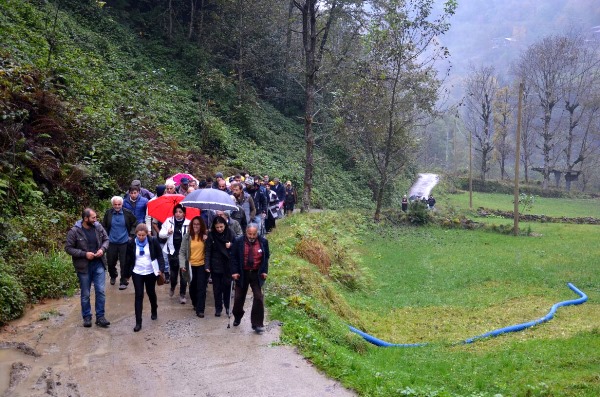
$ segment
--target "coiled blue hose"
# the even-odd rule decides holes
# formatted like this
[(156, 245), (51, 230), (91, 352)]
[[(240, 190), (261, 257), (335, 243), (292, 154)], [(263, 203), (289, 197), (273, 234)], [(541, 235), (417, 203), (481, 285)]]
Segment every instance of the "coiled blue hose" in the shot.
[[(546, 322), (553, 318), (558, 308), (562, 306), (577, 305), (582, 304), (588, 300), (588, 296), (571, 283), (567, 283), (568, 287), (581, 297), (578, 299), (564, 301), (554, 304), (548, 313), (544, 317), (528, 322), (505, 327), (491, 331), (485, 333), (465, 340), (459, 343), (469, 344), (485, 338), (498, 336), (505, 333), (521, 331), (532, 326)], [(362, 337), (369, 342), (377, 346), (384, 347), (420, 347), (425, 346), (429, 343), (397, 344), (393, 344), (374, 337), (349, 325), (349, 329)]]

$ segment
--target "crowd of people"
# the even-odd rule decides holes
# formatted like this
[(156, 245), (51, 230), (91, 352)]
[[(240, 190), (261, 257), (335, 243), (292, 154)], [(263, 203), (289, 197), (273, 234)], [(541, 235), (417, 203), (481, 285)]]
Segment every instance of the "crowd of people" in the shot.
[[(101, 223), (94, 209), (84, 208), (80, 219), (67, 234), (65, 249), (72, 258), (79, 281), (81, 293), (81, 310), (84, 327), (92, 327), (91, 287), (94, 286), (96, 326), (107, 327), (111, 324), (105, 317), (105, 287), (107, 269), (111, 286), (119, 279), (119, 290), (127, 289), (131, 279), (134, 289), (135, 333), (142, 329), (142, 312), (145, 292), (150, 302), (151, 320), (158, 320), (158, 309), (156, 285), (163, 282), (168, 285), (170, 297), (174, 297), (179, 284), (178, 299), (180, 304), (186, 304), (189, 285), (189, 297), (198, 317), (204, 319), (208, 284), (212, 282), (215, 316), (220, 317), (224, 309), (227, 316), (233, 315), (233, 325), (238, 327), (244, 314), (244, 305), (248, 288), (252, 289), (253, 299), (250, 317), (253, 330), (261, 334), (264, 330), (264, 304), (262, 287), (268, 275), (269, 245), (265, 236), (275, 228), (276, 220), (293, 211), (298, 197), (290, 180), (283, 184), (276, 178), (237, 174), (227, 179), (219, 172), (200, 181), (194, 178), (167, 179), (164, 185), (157, 185), (154, 193), (142, 187), (139, 180), (134, 180), (125, 195), (111, 197), (111, 207), (105, 213)], [(166, 220), (161, 221), (148, 212), (148, 203), (165, 194), (180, 194), (186, 196), (196, 189), (218, 189), (229, 194), (236, 210), (228, 211), (202, 210), (198, 216), (186, 217), (186, 207), (176, 203)]]
[[(435, 209), (436, 199), (432, 196), (434, 195), (430, 194), (429, 197), (423, 195), (420, 199), (418, 196), (411, 196), (411, 201), (421, 201), (429, 210), (433, 210)], [(401, 208), (403, 212), (408, 212), (409, 200), (405, 194), (402, 198), (401, 203)]]

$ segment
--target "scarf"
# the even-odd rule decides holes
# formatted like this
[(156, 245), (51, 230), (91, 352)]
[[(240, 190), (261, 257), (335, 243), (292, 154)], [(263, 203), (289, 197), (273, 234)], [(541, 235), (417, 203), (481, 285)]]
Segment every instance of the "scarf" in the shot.
[(140, 243), (140, 242), (136, 236), (135, 241), (135, 242), (137, 246), (139, 249), (139, 255), (141, 256), (145, 255), (145, 253), (144, 248), (147, 246), (148, 242), (148, 238), (145, 239), (143, 243)]

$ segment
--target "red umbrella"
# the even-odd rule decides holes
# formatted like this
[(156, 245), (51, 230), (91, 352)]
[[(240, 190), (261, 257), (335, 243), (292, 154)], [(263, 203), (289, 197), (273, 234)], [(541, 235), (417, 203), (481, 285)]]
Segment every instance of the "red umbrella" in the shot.
[[(173, 208), (183, 200), (185, 196), (178, 194), (165, 194), (161, 196), (150, 200), (147, 205), (148, 215), (156, 219), (161, 222), (163, 222), (167, 219), (173, 216)], [(191, 219), (196, 216), (200, 216), (200, 210), (196, 208), (186, 208), (186, 218)]]
[(190, 174), (184, 173), (178, 173), (168, 178), (173, 180), (178, 187), (182, 178), (186, 178), (191, 181), (192, 180), (197, 180), (195, 177)]

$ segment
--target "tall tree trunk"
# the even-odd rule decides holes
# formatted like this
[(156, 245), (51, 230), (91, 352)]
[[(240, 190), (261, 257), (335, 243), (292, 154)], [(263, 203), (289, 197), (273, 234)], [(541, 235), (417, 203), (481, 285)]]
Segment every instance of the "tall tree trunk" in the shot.
[(315, 103), (316, 81), (316, 45), (317, 39), (316, 14), (317, 0), (306, 0), (302, 6), (301, 10), (303, 19), (303, 44), (305, 56), (305, 124), (304, 128), (305, 148), (305, 167), (303, 193), (303, 199), (301, 211), (306, 212), (310, 209), (313, 180), (314, 162), (314, 141), (313, 122)]
[(190, 0), (190, 18), (188, 36), (188, 40), (192, 40), (191, 39), (193, 35), (193, 29), (195, 18), (196, 4), (196, 0)]
[(290, 70), (290, 64), (292, 41), (292, 36), (294, 0), (290, 0), (288, 10), (287, 28), (286, 37), (286, 53), (284, 61), (284, 66), (283, 71), (284, 75), (282, 76), (285, 83), (285, 89), (283, 103), (284, 101), (284, 110), (287, 111), (287, 107), (289, 103), (290, 91), (290, 87), (291, 85), (289, 80)]
[(238, 0), (239, 23), (238, 44), (238, 57), (237, 66), (238, 88), (238, 106), (242, 106), (243, 88), (243, 41), (245, 30), (243, 25), (244, 21), (243, 16), (244, 16), (244, 12), (243, 8), (244, 0)]
[(170, 42), (172, 40), (173, 22), (173, 15), (172, 0), (169, 0), (168, 7), (168, 38)]
[(204, 0), (201, 0), (200, 5), (199, 11), (200, 17), (199, 25), (198, 30), (198, 40), (200, 41), (202, 37), (204, 20)]

